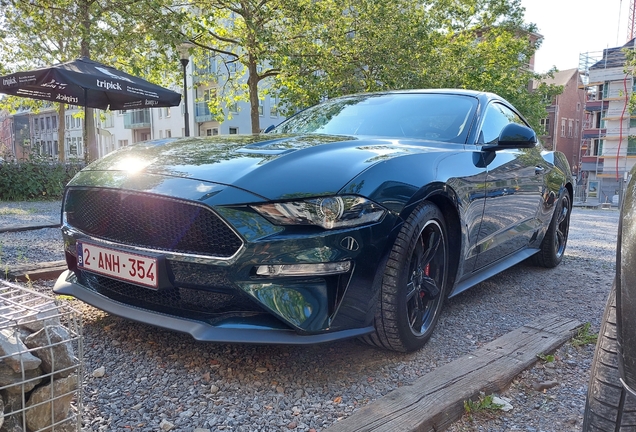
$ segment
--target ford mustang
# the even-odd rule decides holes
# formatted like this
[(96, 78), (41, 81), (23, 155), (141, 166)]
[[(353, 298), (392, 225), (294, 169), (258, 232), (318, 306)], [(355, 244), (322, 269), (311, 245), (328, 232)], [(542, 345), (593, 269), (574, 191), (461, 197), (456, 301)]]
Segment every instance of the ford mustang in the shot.
[(222, 342), (307, 344), (357, 337), (376, 346), (399, 351), (418, 350), (431, 336), (445, 300), (528, 258), (546, 268), (560, 264), (567, 244), (573, 190), (570, 169), (564, 154), (544, 150), (519, 111), (495, 94), (458, 90), (414, 90), (352, 95), (328, 100), (295, 115), (263, 134), (246, 136), (174, 138), (153, 140), (119, 150), (87, 166), (66, 187), (62, 212), (62, 230), (68, 270), (57, 280), (53, 292), (73, 296), (96, 307), (122, 317), (189, 334), (199, 340)]

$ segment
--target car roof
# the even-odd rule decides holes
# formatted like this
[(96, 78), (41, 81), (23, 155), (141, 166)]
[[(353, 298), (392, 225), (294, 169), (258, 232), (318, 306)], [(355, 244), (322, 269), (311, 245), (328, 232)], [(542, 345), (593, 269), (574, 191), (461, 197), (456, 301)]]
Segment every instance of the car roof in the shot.
[(471, 96), (477, 98), (483, 103), (493, 100), (496, 100), (504, 102), (509, 105), (511, 105), (507, 100), (493, 93), (473, 90), (464, 89), (442, 88), (437, 89), (414, 89), (396, 90), (375, 92), (366, 94), (376, 94), (380, 95), (385, 94), (445, 94), (456, 95)]

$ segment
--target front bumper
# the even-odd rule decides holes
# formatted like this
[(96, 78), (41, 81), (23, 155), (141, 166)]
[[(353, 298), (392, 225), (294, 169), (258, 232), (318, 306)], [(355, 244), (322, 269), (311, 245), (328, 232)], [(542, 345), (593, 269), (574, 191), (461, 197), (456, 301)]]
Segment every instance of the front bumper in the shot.
[(70, 295), (106, 312), (139, 322), (167, 329), (190, 334), (195, 340), (224, 343), (277, 344), (294, 344), (299, 345), (323, 343), (362, 336), (372, 332), (374, 327), (369, 327), (303, 335), (281, 326), (261, 326), (238, 321), (212, 325), (207, 323), (147, 310), (116, 301), (86, 288), (79, 284), (73, 272), (68, 270), (60, 275), (53, 288), (54, 293), (61, 295)]

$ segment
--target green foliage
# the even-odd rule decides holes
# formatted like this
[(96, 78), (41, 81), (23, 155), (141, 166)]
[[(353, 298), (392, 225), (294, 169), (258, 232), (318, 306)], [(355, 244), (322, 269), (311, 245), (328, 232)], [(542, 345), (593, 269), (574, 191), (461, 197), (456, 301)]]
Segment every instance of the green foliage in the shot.
[(595, 344), (599, 335), (590, 332), (591, 326), (591, 322), (586, 322), (583, 326), (578, 329), (577, 333), (571, 341), (571, 343), (574, 347), (578, 347), (590, 344)]
[(497, 404), (493, 402), (493, 395), (486, 395), (481, 393), (477, 401), (469, 400), (464, 401), (464, 409), (467, 414), (471, 414), (486, 411), (497, 411), (501, 409), (502, 405)]
[(82, 167), (77, 164), (66, 164), (54, 163), (42, 160), (33, 159), (28, 161), (14, 162), (6, 162), (0, 163), (0, 201), (14, 201), (52, 199), (61, 199), (65, 185)]
[(537, 354), (537, 357), (543, 361), (547, 363), (551, 363), (555, 361), (555, 359), (554, 355), (549, 355), (551, 354), (545, 355), (547, 354)]

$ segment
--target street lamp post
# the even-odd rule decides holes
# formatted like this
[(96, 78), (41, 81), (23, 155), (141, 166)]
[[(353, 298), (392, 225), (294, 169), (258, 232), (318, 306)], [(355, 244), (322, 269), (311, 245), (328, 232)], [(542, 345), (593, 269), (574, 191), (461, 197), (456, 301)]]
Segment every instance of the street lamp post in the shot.
[(189, 49), (195, 45), (187, 41), (182, 43), (178, 46), (178, 50), (180, 54), (180, 61), (182, 66), (183, 74), (183, 83), (184, 105), (184, 133), (186, 137), (190, 137), (189, 122), (188, 104), (187, 89), (187, 79), (186, 68), (189, 62)]

